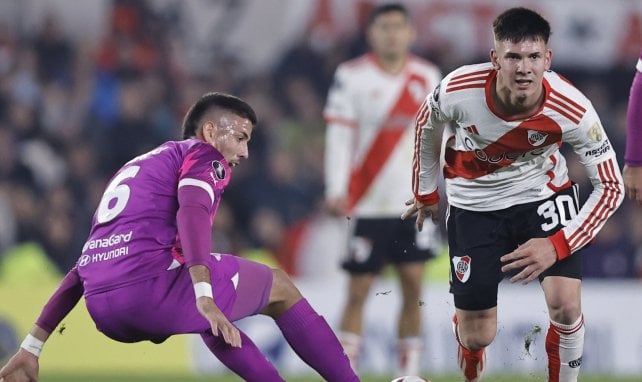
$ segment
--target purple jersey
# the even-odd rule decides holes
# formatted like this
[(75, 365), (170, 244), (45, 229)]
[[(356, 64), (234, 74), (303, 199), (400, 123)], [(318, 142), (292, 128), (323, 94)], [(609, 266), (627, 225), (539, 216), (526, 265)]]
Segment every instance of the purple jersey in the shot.
[(85, 296), (152, 278), (167, 270), (175, 259), (179, 259), (182, 252), (177, 225), (178, 198), (179, 188), (188, 187), (205, 196), (211, 225), (222, 193), (229, 181), (231, 171), (223, 156), (214, 148), (201, 140), (190, 139), (167, 142), (147, 153), (134, 158), (123, 166), (110, 181), (94, 214), (90, 236), (85, 244), (77, 265), (83, 283)]
[(627, 113), (627, 136), (625, 154), (625, 163), (630, 166), (642, 166), (642, 150), (639, 148), (642, 147), (642, 49), (636, 67), (636, 73), (630, 91)]

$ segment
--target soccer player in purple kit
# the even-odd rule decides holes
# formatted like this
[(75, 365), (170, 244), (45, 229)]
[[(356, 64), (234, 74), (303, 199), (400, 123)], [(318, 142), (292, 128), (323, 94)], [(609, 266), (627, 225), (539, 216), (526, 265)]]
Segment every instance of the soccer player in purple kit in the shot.
[(630, 199), (635, 200), (640, 205), (642, 205), (642, 49), (636, 67), (636, 71), (630, 92), (627, 111), (627, 134), (625, 158), (625, 165), (623, 171), (623, 176), (626, 192)]
[(46, 305), (18, 351), (0, 371), (0, 382), (29, 382), (38, 380), (38, 359), (45, 341), (84, 294), (87, 308), (99, 331), (119, 342), (151, 341), (158, 344), (174, 334), (198, 333), (212, 352), (229, 368), (247, 381), (283, 381), (279, 374), (250, 339), (231, 323), (237, 319), (260, 313), (271, 316), (295, 352), (328, 381), (358, 381), (340, 344), (324, 318), (316, 313), (283, 271), (230, 255), (210, 254), (210, 242), (212, 223), (224, 189), (230, 181), (231, 168), (248, 157), (248, 143), (257, 120), (253, 109), (241, 99), (221, 93), (208, 93), (199, 99), (186, 114), (183, 124), (184, 140), (167, 142), (125, 164), (110, 181), (95, 212), (90, 235), (75, 266), (65, 277)]

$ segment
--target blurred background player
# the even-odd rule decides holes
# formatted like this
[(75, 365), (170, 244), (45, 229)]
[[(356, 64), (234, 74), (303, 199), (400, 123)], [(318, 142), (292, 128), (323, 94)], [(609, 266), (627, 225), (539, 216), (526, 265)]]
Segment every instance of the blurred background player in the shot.
[(625, 165), (623, 171), (624, 182), (627, 194), (633, 200), (642, 205), (642, 49), (637, 63), (636, 71), (631, 88), (627, 111), (627, 137), (626, 142)]
[(248, 157), (248, 143), (257, 120), (254, 110), (241, 99), (221, 93), (207, 93), (188, 110), (183, 124), (184, 140), (167, 142), (154, 149), (127, 162), (109, 183), (94, 215), (91, 232), (80, 257), (43, 309), (41, 315), (16, 354), (0, 372), (0, 382), (30, 382), (38, 380), (38, 360), (45, 341), (84, 294), (87, 308), (99, 331), (119, 342), (149, 341), (160, 344), (174, 334), (198, 333), (214, 355), (246, 381), (283, 381), (278, 372), (251, 341), (230, 322), (259, 313), (271, 316), (297, 354), (330, 382), (358, 381), (336, 337), (324, 319), (314, 311), (283, 271), (234, 256), (210, 253), (212, 224), (224, 190), (230, 181), (231, 169)]
[[(444, 174), (449, 205), (447, 222), (451, 268), (451, 288), (456, 308), (453, 324), (458, 345), (459, 364), (467, 381), (480, 381), (485, 367), (485, 349), (493, 340), (497, 331), (497, 295), (499, 283), (507, 273), (513, 282), (528, 283), (538, 277), (547, 303), (550, 320), (546, 341), (550, 382), (569, 382), (577, 380), (582, 360), (584, 337), (584, 323), (581, 304), (582, 257), (576, 252), (592, 241), (624, 198), (621, 176), (613, 148), (590, 101), (568, 81), (550, 70), (552, 53), (548, 46), (551, 25), (537, 13), (526, 8), (512, 8), (499, 15), (493, 23), (494, 47), (490, 53), (491, 62), (461, 67), (447, 75), (422, 106), (418, 115), (413, 185), (416, 199), (403, 218), (418, 213), (417, 225), (421, 226), (426, 216), (438, 217), (437, 182), (441, 168), (439, 164), (441, 129), (447, 125), (454, 127), (454, 134), (446, 141)], [(569, 178), (565, 160), (558, 149), (563, 142), (568, 143), (578, 156), (594, 187), (583, 207), (578, 212), (577, 190)]]
[(441, 74), (436, 66), (410, 53), (415, 34), (408, 10), (400, 4), (386, 4), (375, 7), (368, 20), (367, 37), (371, 52), (342, 64), (337, 68), (324, 112), (327, 125), (325, 159), (326, 206), (333, 215), (350, 218), (351, 232), (348, 248), (348, 255), (342, 267), (349, 273), (349, 290), (341, 320), (339, 337), (355, 369), (358, 365), (361, 342), (363, 308), (374, 280), (387, 263), (393, 263), (399, 276), (403, 300), (398, 321), (397, 372), (402, 375), (416, 375), (419, 371), (419, 362), (422, 349), (420, 299), (426, 260), (433, 256), (432, 248), (437, 247), (434, 227), (418, 234), (412, 223), (399, 220), (411, 183), (410, 164), (412, 160), (413, 134), (412, 124), (416, 112), (426, 93), (431, 91), (441, 79)]

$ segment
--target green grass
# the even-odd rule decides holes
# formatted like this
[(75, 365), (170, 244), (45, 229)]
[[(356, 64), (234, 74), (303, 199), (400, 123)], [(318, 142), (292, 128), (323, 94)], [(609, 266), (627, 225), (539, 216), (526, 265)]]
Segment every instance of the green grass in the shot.
[[(157, 382), (238, 382), (242, 380), (236, 376), (227, 375), (203, 377), (189, 376), (163, 376), (159, 375), (149, 376), (121, 376), (115, 375), (111, 376), (85, 375), (61, 375), (43, 375), (39, 381), (44, 382)], [(489, 375), (484, 378), (484, 381), (493, 382), (527, 382), (546, 381), (545, 375), (542, 374), (538, 375)], [(640, 382), (640, 376), (630, 377), (618, 377), (602, 375), (582, 375), (579, 381), (586, 382)], [(462, 382), (461, 377), (453, 375), (436, 375), (431, 377), (431, 382)], [(323, 381), (320, 377), (308, 376), (299, 376), (285, 379), (289, 382), (319, 382)], [(389, 382), (393, 377), (363, 377), (362, 382)]]

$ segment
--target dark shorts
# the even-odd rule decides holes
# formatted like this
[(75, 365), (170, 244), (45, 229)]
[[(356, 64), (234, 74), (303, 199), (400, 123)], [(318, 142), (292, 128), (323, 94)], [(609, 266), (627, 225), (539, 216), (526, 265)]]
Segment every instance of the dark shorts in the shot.
[[(450, 206), (447, 218), (447, 224), (451, 272), (450, 277), (450, 291), (454, 296), (455, 306), (460, 309), (469, 310), (482, 310), (491, 308), (497, 305), (498, 284), (505, 277), (519, 273), (519, 269), (509, 275), (502, 273), (500, 257), (512, 251), (530, 239), (548, 237), (566, 225), (577, 214), (579, 207), (576, 185), (561, 191), (545, 200), (514, 206), (503, 210), (483, 212), (472, 211)], [(582, 261), (578, 252), (561, 261), (557, 262), (539, 276), (540, 283), (546, 276), (559, 276), (582, 279)]]
[(352, 274), (367, 273), (378, 273), (387, 263), (397, 264), (410, 262), (425, 261), (434, 256), (432, 248), (436, 239), (436, 230), (430, 221), (426, 223), (422, 232), (417, 232), (414, 219), (404, 220), (397, 218), (383, 218), (379, 219), (359, 218), (355, 222), (353, 233), (350, 238), (347, 257), (342, 265), (345, 270)]
[[(135, 342), (148, 340), (158, 344), (174, 334), (203, 333), (210, 330), (210, 325), (199, 313), (195, 304), (195, 297), (190, 275), (186, 267), (180, 267), (139, 283), (91, 295), (86, 298), (87, 308), (98, 329), (110, 338), (122, 342)], [(272, 284), (272, 270), (264, 265), (231, 255), (214, 254), (211, 258), (212, 281), (214, 300), (231, 322), (259, 313), (268, 303)]]

